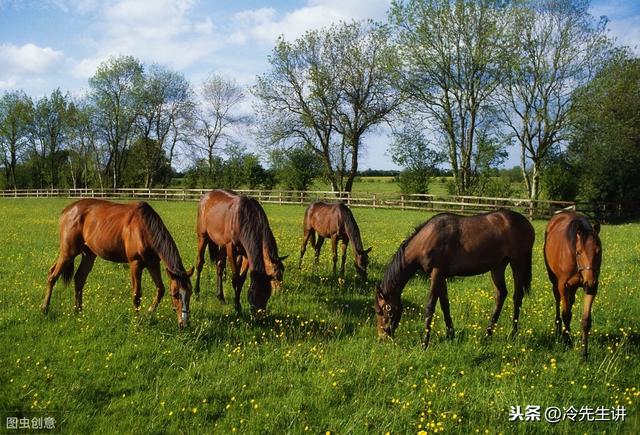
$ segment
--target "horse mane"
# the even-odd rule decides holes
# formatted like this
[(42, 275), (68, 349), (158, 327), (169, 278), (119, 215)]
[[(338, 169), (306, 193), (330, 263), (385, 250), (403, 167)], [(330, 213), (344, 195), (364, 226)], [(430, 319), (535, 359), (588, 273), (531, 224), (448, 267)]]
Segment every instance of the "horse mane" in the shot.
[[(238, 211), (236, 218), (238, 219), (239, 235), (240, 241), (246, 253), (247, 257), (250, 257), (254, 265), (254, 271), (265, 274), (264, 260), (262, 253), (262, 243), (266, 231), (265, 227), (268, 227), (268, 221), (263, 209), (255, 199), (240, 194), (239, 198)], [(274, 252), (277, 259), (277, 254), (275, 240), (271, 233), (272, 243), (269, 242), (269, 237), (266, 239), (270, 255)]]
[(151, 245), (158, 253), (160, 257), (165, 263), (168, 269), (172, 274), (182, 278), (188, 278), (175, 242), (157, 212), (146, 202), (141, 202), (136, 205), (136, 211), (138, 211), (143, 221), (146, 234)]
[(363, 247), (359, 228), (351, 210), (347, 206), (342, 203), (337, 204), (341, 212), (342, 219), (345, 227), (346, 233), (353, 246), (354, 250), (361, 251), (363, 250)]
[(389, 296), (388, 290), (393, 290), (400, 289), (400, 292), (417, 269), (417, 265), (413, 265), (407, 264), (404, 254), (407, 246), (414, 237), (431, 221), (429, 220), (415, 227), (411, 235), (404, 240), (397, 251), (392, 257), (390, 262), (385, 271), (381, 286), (384, 296)]
[(576, 219), (572, 220), (568, 227), (567, 234), (568, 238), (571, 243), (571, 247), (575, 250), (575, 246), (577, 238), (577, 233), (581, 232), (586, 236), (595, 235), (593, 228), (586, 216), (578, 215)]

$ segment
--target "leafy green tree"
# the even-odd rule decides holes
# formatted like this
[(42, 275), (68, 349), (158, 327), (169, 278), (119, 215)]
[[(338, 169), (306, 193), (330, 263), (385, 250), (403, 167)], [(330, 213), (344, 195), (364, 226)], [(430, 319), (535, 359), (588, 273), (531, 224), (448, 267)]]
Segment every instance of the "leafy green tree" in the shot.
[(390, 20), (394, 28), (401, 53), (397, 84), (406, 96), (409, 109), (415, 119), (414, 123), (430, 129), (435, 141), (443, 144), (453, 173), (456, 194), (465, 194), (471, 189), (475, 175), (476, 158), (480, 141), (496, 128), (493, 103), (496, 90), (505, 74), (504, 66), (510, 56), (507, 30), (506, 11), (501, 1), (481, 0), (409, 0), (405, 2), (397, 1), (393, 3), (390, 14)]
[(294, 42), (288, 42), (280, 37), (269, 59), (271, 70), (260, 77), (253, 92), (258, 99), (257, 111), (260, 122), (260, 140), (268, 145), (291, 147), (301, 143), (314, 151), (323, 162), (325, 174), (335, 192), (350, 191), (358, 169), (358, 160), (363, 152), (362, 140), (365, 135), (386, 120), (398, 105), (399, 96), (392, 85), (391, 73), (396, 53), (390, 42), (388, 28), (372, 22), (339, 23), (326, 29), (309, 31)]
[(322, 175), (322, 162), (312, 150), (304, 147), (298, 147), (290, 150), (273, 150), (270, 154), (270, 159), (271, 165), (275, 172), (278, 181), (286, 190), (295, 190), (304, 191), (309, 189), (315, 179)]
[(13, 189), (18, 187), (17, 167), (20, 159), (28, 146), (29, 133), (33, 117), (33, 101), (22, 91), (14, 91), (10, 92), (5, 92), (0, 99), (0, 149), (3, 167), (5, 172), (6, 188)]
[(580, 178), (580, 197), (589, 201), (617, 202), (635, 210), (640, 202), (640, 107), (640, 59), (632, 57), (622, 50), (612, 62), (584, 87), (576, 91), (574, 96), (576, 109), (571, 116), (574, 129), (572, 141), (569, 147), (569, 158)]
[(69, 131), (68, 127), (73, 109), (70, 95), (62, 93), (61, 89), (55, 89), (49, 97), (45, 96), (36, 101), (33, 116), (33, 122), (31, 126), (31, 138), (34, 182), (36, 186), (41, 187), (47, 186), (53, 188), (61, 187), (61, 172), (67, 156), (63, 149), (66, 145), (67, 138)]
[(435, 150), (425, 136), (423, 130), (415, 129), (413, 125), (409, 124), (405, 124), (404, 129), (395, 133), (395, 140), (390, 149), (392, 161), (403, 168), (396, 178), (402, 192), (412, 194), (424, 194), (428, 193), (429, 182), (431, 177), (437, 174), (437, 166), (444, 161), (444, 154)]
[(90, 91), (89, 97), (95, 107), (95, 125), (102, 141), (105, 145), (106, 161), (106, 169), (111, 175), (113, 188), (121, 187), (122, 179), (122, 174), (126, 165), (126, 158), (128, 150), (135, 139), (135, 122), (140, 111), (139, 104), (140, 100), (139, 95), (143, 88), (143, 66), (138, 60), (130, 56), (122, 56), (116, 58), (112, 57), (98, 66), (96, 73), (89, 79)]

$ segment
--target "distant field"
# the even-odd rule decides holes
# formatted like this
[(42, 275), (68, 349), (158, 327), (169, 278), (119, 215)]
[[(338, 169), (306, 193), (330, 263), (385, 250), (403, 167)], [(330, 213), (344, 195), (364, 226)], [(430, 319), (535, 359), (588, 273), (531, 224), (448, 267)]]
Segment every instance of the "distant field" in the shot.
[[(289, 254), (283, 289), (270, 298), (268, 319), (262, 324), (253, 323), (245, 312), (237, 317), (231, 304), (221, 305), (212, 292), (213, 267), (206, 265), (202, 299), (192, 302), (192, 326), (178, 332), (168, 298), (162, 301), (156, 316), (133, 312), (128, 267), (98, 260), (85, 288), (84, 312), (74, 314), (72, 287), (56, 286), (48, 318), (39, 314), (47, 273), (58, 252), (58, 215), (68, 200), (25, 200), (0, 200), (0, 256), (2, 287), (0, 294), (0, 412), (28, 413), (33, 411), (56, 412), (61, 433), (346, 433), (519, 433), (640, 433), (640, 357), (640, 223), (602, 227), (604, 257), (599, 290), (594, 306), (589, 362), (581, 363), (578, 348), (566, 350), (553, 337), (554, 304), (541, 253), (545, 221), (534, 221), (536, 232), (532, 293), (523, 303), (520, 336), (508, 339), (513, 304), (508, 299), (492, 340), (482, 338), (494, 303), (489, 275), (449, 281), (451, 310), (457, 334), (453, 341), (446, 341), (439, 307), (429, 350), (421, 350), (427, 282), (424, 278), (412, 279), (402, 295), (405, 311), (394, 343), (381, 343), (376, 339), (372, 289), (398, 245), (427, 216), (417, 211), (354, 209), (366, 246), (372, 246), (369, 284), (356, 280), (350, 250), (344, 286), (331, 277), (329, 249), (326, 243), (319, 267), (314, 269), (310, 250), (299, 271), (297, 265), (304, 207), (265, 205), (281, 254)], [(625, 421), (561, 421), (555, 425), (544, 421), (509, 421), (510, 407), (573, 408), (625, 407)], [(195, 260), (195, 202), (152, 202), (175, 238), (186, 265)], [(148, 307), (154, 292), (148, 275), (143, 276), (143, 307)], [(573, 333), (578, 344), (582, 290), (574, 308)], [(231, 300), (232, 290), (228, 278), (225, 282), (226, 296)], [(241, 302), (248, 308), (245, 287)]]

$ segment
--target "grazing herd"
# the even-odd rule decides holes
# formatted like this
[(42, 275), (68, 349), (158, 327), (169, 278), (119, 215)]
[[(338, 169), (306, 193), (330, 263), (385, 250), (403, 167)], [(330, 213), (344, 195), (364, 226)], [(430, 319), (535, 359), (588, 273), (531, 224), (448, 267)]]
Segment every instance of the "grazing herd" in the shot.
[[(487, 336), (491, 335), (500, 315), (506, 297), (505, 270), (510, 265), (514, 283), (512, 336), (517, 333), (520, 308), (524, 295), (530, 291), (532, 273), (532, 250), (536, 233), (529, 221), (520, 214), (507, 209), (466, 217), (448, 213), (436, 215), (420, 226), (402, 243), (386, 268), (382, 282), (376, 285), (374, 306), (379, 338), (393, 337), (403, 311), (401, 292), (415, 272), (422, 271), (430, 278), (431, 285), (426, 305), (426, 333), (423, 344), (428, 347), (433, 315), (438, 300), (443, 313), (448, 337), (454, 336), (446, 279), (450, 277), (476, 275), (490, 272), (495, 288), (495, 307), (486, 331)], [(129, 263), (134, 307), (139, 310), (141, 298), (141, 274), (146, 267), (158, 291), (148, 311), (156, 310), (165, 292), (160, 265), (162, 261), (170, 281), (170, 293), (180, 329), (189, 323), (189, 310), (192, 291), (190, 279), (194, 271), (185, 269), (175, 243), (159, 216), (146, 202), (120, 204), (98, 199), (83, 199), (66, 206), (60, 218), (60, 251), (56, 261), (49, 271), (47, 287), (41, 311), (47, 313), (53, 288), (60, 275), (65, 283), (74, 278), (76, 310), (81, 310), (83, 287), (97, 257), (120, 263)], [(217, 297), (224, 302), (223, 275), (227, 261), (231, 269), (236, 311), (241, 311), (240, 294), (248, 273), (250, 279), (248, 298), (252, 316), (264, 315), (273, 288), (280, 286), (283, 279), (284, 265), (265, 212), (256, 200), (228, 190), (218, 189), (205, 194), (199, 202), (196, 230), (198, 240), (195, 291), (197, 297), (200, 292), (200, 281), (206, 249), (217, 270)], [(572, 307), (578, 287), (584, 287), (585, 295), (582, 322), (582, 356), (586, 359), (593, 301), (597, 292), (602, 253), (598, 223), (593, 225), (582, 215), (572, 212), (561, 212), (550, 220), (545, 231), (544, 258), (556, 302), (556, 331), (568, 346), (572, 343), (569, 331)], [(299, 262), (300, 268), (308, 242), (314, 248), (316, 264), (325, 238), (331, 238), (334, 276), (338, 257), (337, 248), (340, 241), (342, 254), (339, 278), (344, 279), (347, 247), (351, 243), (357, 273), (366, 281), (369, 249), (364, 249), (358, 226), (349, 208), (343, 204), (313, 202), (307, 209), (304, 216), (302, 245)], [(79, 254), (81, 261), (74, 276), (74, 260)]]

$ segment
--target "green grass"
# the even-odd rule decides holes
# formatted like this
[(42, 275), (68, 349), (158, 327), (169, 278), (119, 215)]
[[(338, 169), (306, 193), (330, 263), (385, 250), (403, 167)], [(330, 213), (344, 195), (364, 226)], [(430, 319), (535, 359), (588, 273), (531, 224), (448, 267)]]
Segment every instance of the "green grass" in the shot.
[[(350, 256), (345, 284), (341, 286), (331, 277), (329, 252), (325, 245), (320, 266), (314, 270), (309, 250), (300, 272), (297, 268), (303, 207), (265, 205), (281, 254), (289, 254), (284, 288), (269, 301), (270, 315), (263, 324), (253, 323), (247, 316), (246, 287), (241, 298), (246, 312), (237, 317), (231, 304), (221, 305), (212, 292), (213, 268), (206, 265), (202, 299), (192, 302), (192, 326), (180, 333), (167, 297), (154, 316), (133, 313), (128, 267), (98, 260), (85, 288), (84, 312), (74, 313), (72, 287), (56, 286), (47, 318), (39, 314), (47, 273), (58, 252), (58, 215), (68, 200), (0, 200), (0, 276), (2, 280), (0, 299), (0, 412), (57, 412), (63, 433), (229, 433), (235, 430), (240, 433), (415, 433), (436, 428), (455, 433), (638, 433), (640, 389), (640, 295), (640, 223), (602, 227), (604, 258), (599, 291), (594, 306), (589, 362), (581, 363), (578, 347), (566, 351), (553, 337), (553, 301), (541, 254), (544, 222), (537, 221), (532, 295), (524, 300), (519, 337), (508, 339), (512, 303), (508, 300), (493, 339), (482, 339), (493, 305), (490, 279), (487, 275), (449, 281), (451, 311), (458, 336), (447, 342), (439, 307), (429, 350), (421, 350), (427, 282), (422, 277), (411, 280), (404, 293), (405, 312), (394, 343), (379, 343), (375, 335), (371, 285), (356, 281)], [(355, 209), (366, 247), (372, 245), (370, 280), (380, 279), (387, 261), (414, 226), (428, 217), (420, 212)], [(508, 422), (510, 406), (572, 407), (626, 406), (626, 422)], [(196, 239), (194, 233), (196, 202), (153, 202), (175, 239), (186, 265), (195, 258)], [(149, 306), (154, 292), (150, 278), (144, 274), (143, 306)], [(577, 344), (582, 296), (580, 291), (574, 312), (573, 330)], [(229, 300), (232, 292), (228, 279), (224, 286)]]

